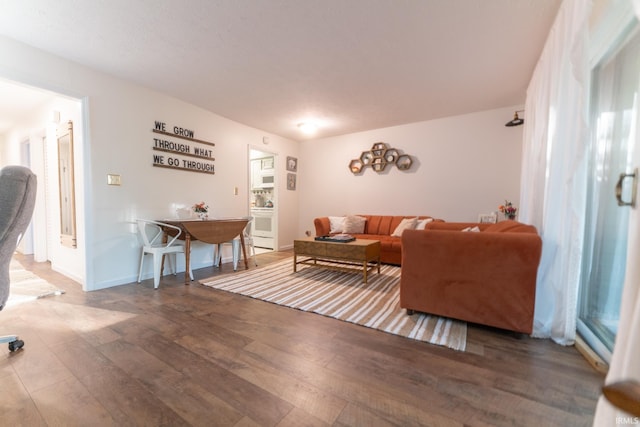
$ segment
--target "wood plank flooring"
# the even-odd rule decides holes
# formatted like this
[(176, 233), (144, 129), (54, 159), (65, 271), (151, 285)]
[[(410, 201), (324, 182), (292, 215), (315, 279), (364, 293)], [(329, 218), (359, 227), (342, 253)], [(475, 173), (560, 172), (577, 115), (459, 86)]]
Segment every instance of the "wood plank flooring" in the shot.
[[(380, 332), (344, 322), (204, 287), (195, 282), (184, 287), (181, 275), (164, 277), (157, 291), (150, 280), (86, 294), (77, 283), (52, 271), (47, 263), (34, 263), (31, 257), (16, 255), (16, 260), (40, 276), (66, 290), (66, 294), (23, 304), (0, 311), (0, 333), (17, 333), (26, 343), (24, 350), (10, 354), (4, 344), (0, 351), (0, 425), (50, 426), (432, 426), (590, 426), (603, 379), (574, 348), (469, 324), (467, 352), (460, 352)], [(258, 255), (260, 265), (292, 255), (290, 251)], [(216, 268), (194, 270), (196, 280), (221, 274)], [(231, 264), (223, 264), (222, 273), (232, 272)]]

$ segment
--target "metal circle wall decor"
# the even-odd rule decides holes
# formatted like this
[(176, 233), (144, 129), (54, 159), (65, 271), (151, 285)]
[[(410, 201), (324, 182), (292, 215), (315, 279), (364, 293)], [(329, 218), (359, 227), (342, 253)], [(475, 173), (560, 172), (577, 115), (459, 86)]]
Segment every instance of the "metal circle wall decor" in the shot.
[(348, 165), (349, 169), (354, 175), (362, 173), (367, 167), (371, 167), (375, 171), (379, 173), (383, 172), (387, 166), (394, 165), (400, 170), (408, 170), (412, 165), (413, 161), (411, 156), (406, 154), (401, 154), (400, 150), (393, 148), (389, 148), (387, 144), (383, 142), (375, 142), (372, 146), (371, 150), (362, 152), (358, 159), (352, 159)]

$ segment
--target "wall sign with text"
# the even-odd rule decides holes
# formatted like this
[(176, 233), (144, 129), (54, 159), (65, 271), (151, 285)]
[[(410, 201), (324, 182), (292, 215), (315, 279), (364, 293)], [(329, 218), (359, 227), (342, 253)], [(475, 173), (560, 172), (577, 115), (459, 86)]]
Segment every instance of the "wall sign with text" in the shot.
[[(152, 132), (158, 135), (153, 137), (153, 166), (158, 167), (204, 173), (215, 174), (213, 151), (210, 147), (216, 146), (214, 143), (201, 140), (195, 138), (195, 131), (177, 126), (171, 128), (171, 132), (167, 130), (167, 124), (156, 120)], [(187, 142), (177, 141), (173, 138), (180, 140), (189, 141)]]

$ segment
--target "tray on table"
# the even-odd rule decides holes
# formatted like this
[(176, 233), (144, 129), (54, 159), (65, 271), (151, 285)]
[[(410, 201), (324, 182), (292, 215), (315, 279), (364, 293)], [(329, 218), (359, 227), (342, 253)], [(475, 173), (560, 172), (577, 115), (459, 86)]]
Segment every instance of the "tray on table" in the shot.
[(350, 235), (346, 234), (339, 234), (335, 235), (319, 236), (315, 237), (315, 241), (336, 242), (345, 243), (354, 241), (357, 239), (356, 238)]

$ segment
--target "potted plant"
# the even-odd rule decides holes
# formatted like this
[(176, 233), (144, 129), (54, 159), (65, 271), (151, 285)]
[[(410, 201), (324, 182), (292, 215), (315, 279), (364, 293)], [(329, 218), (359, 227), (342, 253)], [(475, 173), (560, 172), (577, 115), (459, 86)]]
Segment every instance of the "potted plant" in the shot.
[(201, 202), (193, 205), (193, 210), (197, 215), (199, 218), (203, 220), (208, 218), (208, 211), (209, 207), (205, 202)]
[(500, 211), (504, 214), (505, 218), (511, 220), (515, 220), (517, 211), (517, 208), (513, 206), (511, 202), (507, 200), (505, 200), (505, 204), (498, 207)]

